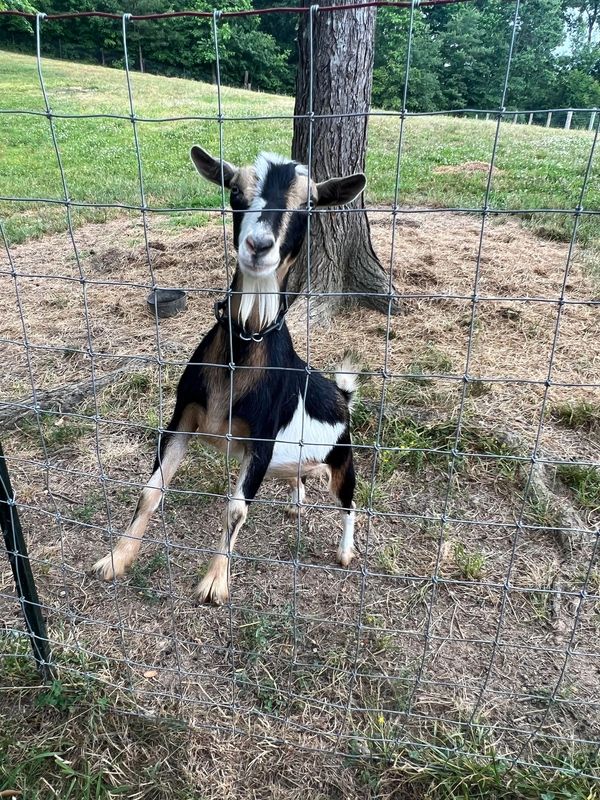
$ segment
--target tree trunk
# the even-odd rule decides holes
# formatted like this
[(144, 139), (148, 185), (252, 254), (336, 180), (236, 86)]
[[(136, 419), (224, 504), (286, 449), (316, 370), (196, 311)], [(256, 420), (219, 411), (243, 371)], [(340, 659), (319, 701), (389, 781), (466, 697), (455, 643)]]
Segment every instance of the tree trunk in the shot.
[[(332, 114), (337, 116), (313, 120), (311, 177), (317, 181), (364, 171), (367, 142), (367, 124), (371, 98), (374, 46), (375, 8), (362, 8), (343, 12), (315, 12), (313, 16), (313, 111), (315, 115)], [(357, 292), (363, 296), (355, 298), (359, 303), (387, 313), (389, 304), (389, 278), (375, 254), (371, 244), (369, 223), (365, 212), (313, 213), (311, 220), (310, 243), (306, 243), (295, 270), (290, 276), (290, 291), (301, 291), (307, 288), (307, 249), (310, 245), (311, 267), (310, 292)], [(310, 113), (310, 14), (303, 14), (298, 35), (299, 55), (296, 91), (295, 116)], [(310, 123), (308, 119), (294, 119), (292, 157), (302, 163), (308, 163)], [(344, 304), (345, 297), (313, 299), (313, 312), (327, 316)], [(359, 197), (351, 206), (364, 209), (364, 201)], [(344, 114), (359, 114), (355, 116), (338, 117)], [(347, 4), (353, 0), (342, 0), (341, 4)]]

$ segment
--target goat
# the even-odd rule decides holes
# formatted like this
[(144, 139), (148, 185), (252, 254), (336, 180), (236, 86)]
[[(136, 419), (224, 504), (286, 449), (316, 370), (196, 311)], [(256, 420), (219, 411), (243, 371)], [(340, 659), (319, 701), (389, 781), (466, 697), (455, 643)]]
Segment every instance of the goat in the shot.
[(216, 323), (195, 350), (179, 381), (174, 413), (166, 431), (161, 436), (152, 474), (141, 494), (132, 521), (111, 552), (92, 567), (107, 581), (123, 574), (133, 562), (151, 516), (185, 455), (190, 436), (199, 435), (208, 443), (233, 455), (241, 464), (234, 495), (228, 498), (222, 537), (196, 592), (198, 600), (222, 604), (228, 600), (229, 560), (238, 534), (245, 520), (248, 508), (266, 475), (286, 479), (292, 487), (292, 501), (297, 510), (303, 501), (306, 476), (326, 466), (330, 475), (330, 491), (342, 508), (343, 530), (336, 559), (347, 567), (354, 556), (354, 496), (355, 482), (350, 433), (350, 405), (357, 385), (352, 363), (343, 364), (335, 376), (335, 383), (309, 369), (296, 353), (284, 318), (287, 310), (286, 288), (289, 271), (298, 257), (306, 233), (309, 204), (314, 207), (344, 205), (359, 196), (367, 181), (361, 173), (314, 183), (304, 165), (273, 154), (261, 153), (253, 165), (240, 168), (215, 158), (197, 145), (190, 150), (193, 163), (202, 177), (229, 190), (237, 264), (227, 299), (215, 305)]

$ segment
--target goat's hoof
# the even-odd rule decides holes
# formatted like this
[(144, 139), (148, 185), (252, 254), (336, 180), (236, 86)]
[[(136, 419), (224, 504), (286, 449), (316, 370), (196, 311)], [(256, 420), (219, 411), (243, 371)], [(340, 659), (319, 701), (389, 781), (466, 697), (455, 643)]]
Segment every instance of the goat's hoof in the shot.
[(357, 554), (354, 548), (352, 547), (345, 550), (338, 550), (337, 555), (337, 560), (339, 564), (343, 567), (348, 567)]
[(115, 578), (123, 576), (131, 562), (121, 555), (117, 553), (109, 553), (94, 564), (91, 571), (106, 581), (112, 580)]
[(200, 582), (194, 592), (199, 603), (211, 603), (218, 606), (225, 604), (229, 598), (227, 575), (217, 574), (209, 571), (206, 575)]
[(285, 507), (285, 512), (288, 517), (292, 519), (296, 519), (302, 515), (302, 510), (299, 506), (294, 504), (291, 504)]

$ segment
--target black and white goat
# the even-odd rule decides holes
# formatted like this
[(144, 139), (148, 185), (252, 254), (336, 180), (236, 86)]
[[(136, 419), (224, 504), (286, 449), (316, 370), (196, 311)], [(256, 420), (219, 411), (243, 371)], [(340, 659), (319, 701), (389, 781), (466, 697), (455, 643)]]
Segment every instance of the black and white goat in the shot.
[(224, 602), (228, 599), (228, 564), (238, 533), (246, 518), (247, 508), (267, 474), (287, 480), (292, 487), (292, 504), (303, 503), (305, 476), (326, 465), (330, 474), (330, 491), (342, 507), (343, 531), (336, 558), (346, 567), (354, 556), (354, 502), (355, 479), (349, 426), (351, 399), (356, 387), (351, 364), (342, 365), (333, 383), (317, 372), (308, 371), (295, 351), (284, 318), (287, 308), (286, 287), (289, 271), (297, 258), (306, 233), (309, 202), (313, 207), (348, 204), (364, 189), (366, 180), (362, 173), (317, 183), (310, 180), (306, 166), (272, 154), (260, 154), (253, 165), (241, 168), (216, 159), (196, 145), (190, 154), (201, 176), (228, 189), (233, 216), (234, 245), (239, 256), (228, 299), (215, 307), (217, 321), (195, 351), (180, 380), (174, 413), (166, 432), (162, 435), (152, 475), (142, 492), (130, 526), (109, 554), (93, 566), (105, 580), (121, 575), (133, 563), (150, 518), (185, 455), (190, 436), (195, 434), (222, 450), (227, 450), (242, 463), (234, 495), (228, 501), (222, 538), (196, 593), (201, 601)]

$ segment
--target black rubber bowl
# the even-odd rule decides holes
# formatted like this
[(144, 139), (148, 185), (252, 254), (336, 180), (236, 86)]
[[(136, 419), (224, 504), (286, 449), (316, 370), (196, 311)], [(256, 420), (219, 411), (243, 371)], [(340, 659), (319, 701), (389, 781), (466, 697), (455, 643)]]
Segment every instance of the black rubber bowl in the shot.
[(171, 317), (185, 310), (187, 305), (187, 299), (186, 294), (183, 290), (169, 289), (156, 289), (149, 293), (147, 300), (148, 312), (154, 316), (155, 312), (155, 306), (159, 318), (166, 318)]

